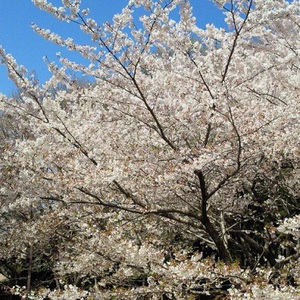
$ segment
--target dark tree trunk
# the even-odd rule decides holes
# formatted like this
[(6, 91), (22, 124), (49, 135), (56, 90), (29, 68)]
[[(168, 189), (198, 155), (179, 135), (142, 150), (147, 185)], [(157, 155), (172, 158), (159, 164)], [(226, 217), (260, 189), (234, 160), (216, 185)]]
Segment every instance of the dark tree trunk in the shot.
[(232, 261), (230, 254), (228, 250), (225, 245), (224, 241), (221, 238), (218, 232), (214, 227), (209, 218), (207, 214), (207, 208), (208, 194), (206, 188), (205, 180), (202, 171), (198, 170), (194, 172), (198, 177), (200, 185), (201, 195), (201, 207), (202, 217), (201, 221), (211, 238), (214, 242), (218, 250), (220, 257), (223, 261), (227, 263)]

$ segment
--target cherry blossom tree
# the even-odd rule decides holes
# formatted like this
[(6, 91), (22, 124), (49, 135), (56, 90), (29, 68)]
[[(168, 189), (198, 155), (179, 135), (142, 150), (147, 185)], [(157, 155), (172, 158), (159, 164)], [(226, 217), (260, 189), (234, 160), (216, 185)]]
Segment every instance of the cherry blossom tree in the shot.
[[(152, 1), (148, 0), (133, 0), (110, 22), (100, 25), (88, 16), (89, 10), (81, 7), (80, 1), (63, 1), (60, 8), (44, 0), (32, 0), (36, 6), (64, 22), (77, 25), (91, 40), (91, 45), (82, 45), (71, 38), (65, 39), (49, 30), (33, 25), (33, 29), (44, 38), (81, 55), (89, 62), (84, 66), (59, 55), (59, 63), (46, 61), (53, 77), (39, 85), (29, 76), (27, 70), (1, 48), (0, 54), (9, 74), (21, 93), (18, 99), (1, 96), (1, 120), (13, 120), (15, 134), (1, 137), (1, 259), (4, 263), (15, 261), (27, 270), (27, 294), (54, 299), (74, 299), (79, 296), (91, 299), (197, 299), (206, 295), (235, 299), (267, 299), (271, 297), (296, 299), (299, 292), (299, 135), (299, 48), (299, 2), (255, 0), (214, 1), (223, 10), (228, 28), (219, 28), (208, 24), (205, 29), (198, 28), (189, 0)], [(80, 85), (70, 74), (70, 69), (95, 79), (89, 84)], [(34, 282), (34, 269), (47, 270), (51, 283)]]

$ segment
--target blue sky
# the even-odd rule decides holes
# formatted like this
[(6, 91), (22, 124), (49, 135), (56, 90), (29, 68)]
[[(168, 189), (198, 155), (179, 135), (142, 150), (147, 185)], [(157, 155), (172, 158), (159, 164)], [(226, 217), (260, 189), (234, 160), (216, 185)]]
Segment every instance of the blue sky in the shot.
[[(14, 56), (19, 64), (23, 65), (30, 71), (34, 71), (38, 79), (43, 83), (50, 76), (43, 60), (43, 56), (47, 56), (50, 61), (56, 60), (56, 52), (62, 52), (64, 55), (67, 51), (45, 40), (40, 36), (33, 32), (31, 25), (32, 21), (40, 27), (49, 29), (65, 37), (72, 37), (80, 43), (88, 43), (80, 33), (76, 25), (71, 23), (67, 24), (58, 20), (34, 6), (31, 0), (0, 0), (0, 18), (1, 22), (0, 29), (0, 44), (6, 51)], [(119, 12), (127, 4), (128, 0), (82, 0), (82, 7), (86, 8), (90, 8), (90, 16), (94, 18), (99, 24), (111, 20), (114, 14)], [(222, 12), (217, 9), (210, 0), (191, 0), (194, 13), (197, 18), (197, 22), (199, 26), (204, 28), (207, 23), (213, 23), (217, 26), (224, 26), (223, 17)], [(15, 86), (7, 77), (7, 72), (4, 66), (0, 64), (0, 93), (10, 95), (15, 90)], [(55, 0), (51, 2), (57, 6), (61, 5), (61, 0)], [(69, 57), (77, 57), (70, 53)]]

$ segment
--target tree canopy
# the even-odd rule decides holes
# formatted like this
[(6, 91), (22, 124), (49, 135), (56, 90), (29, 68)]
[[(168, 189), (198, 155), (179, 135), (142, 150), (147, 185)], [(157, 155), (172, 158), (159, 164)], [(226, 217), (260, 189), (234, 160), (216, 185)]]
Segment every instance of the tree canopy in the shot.
[[(298, 299), (300, 279), (299, 260), (299, 224), (300, 90), (299, 38), (300, 1), (234, 0), (214, 1), (224, 13), (228, 28), (218, 28), (210, 24), (204, 29), (198, 27), (188, 0), (132, 0), (111, 22), (100, 25), (88, 16), (89, 10), (81, 7), (80, 1), (63, 1), (60, 8), (44, 0), (33, 0), (36, 6), (66, 23), (76, 23), (84, 33), (90, 36), (91, 44), (85, 45), (33, 24), (33, 29), (44, 38), (81, 54), (90, 64), (82, 65), (61, 56), (59, 64), (45, 60), (53, 76), (46, 82), (38, 84), (13, 57), (0, 47), (0, 55), (19, 91), (18, 98), (1, 95), (0, 138), (0, 272), (10, 279), (8, 285), (16, 293), (22, 293), (35, 299), (76, 299)], [(79, 72), (94, 80), (83, 84), (70, 75), (70, 70)]]

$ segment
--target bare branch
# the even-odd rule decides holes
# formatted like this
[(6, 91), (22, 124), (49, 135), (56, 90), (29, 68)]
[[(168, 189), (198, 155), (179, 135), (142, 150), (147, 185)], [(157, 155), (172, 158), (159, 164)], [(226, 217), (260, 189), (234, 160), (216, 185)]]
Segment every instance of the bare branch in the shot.
[(146, 205), (144, 204), (138, 199), (134, 196), (128, 191), (123, 188), (120, 183), (115, 180), (113, 180), (113, 183), (117, 186), (118, 190), (128, 198), (130, 198), (134, 203), (135, 204), (136, 204), (144, 208), (146, 208)]
[(211, 131), (211, 123), (209, 123), (207, 127), (207, 129), (205, 139), (203, 145), (205, 147), (207, 146), (209, 139)]
[(231, 11), (233, 19), (235, 30), (236, 33), (235, 36), (227, 61), (222, 77), (222, 82), (224, 82), (226, 78), (227, 73), (229, 69), (233, 55), (235, 51), (239, 37), (243, 28), (246, 23), (249, 16), (252, 5), (253, 0), (250, 0), (246, 14), (242, 24), (241, 24), (240, 28), (238, 28), (235, 20), (235, 16), (233, 10), (233, 3), (231, 0), (232, 8), (231, 6)]
[(97, 163), (95, 159), (90, 157), (87, 150), (85, 150), (81, 144), (79, 142), (71, 133), (66, 126), (62, 120), (58, 117), (62, 123), (65, 129), (69, 135), (70, 135), (73, 140), (73, 141), (65, 134), (58, 128), (54, 127), (52, 127), (53, 129), (67, 140), (76, 148), (80, 150), (81, 153), (85, 156), (96, 166), (97, 166)]

